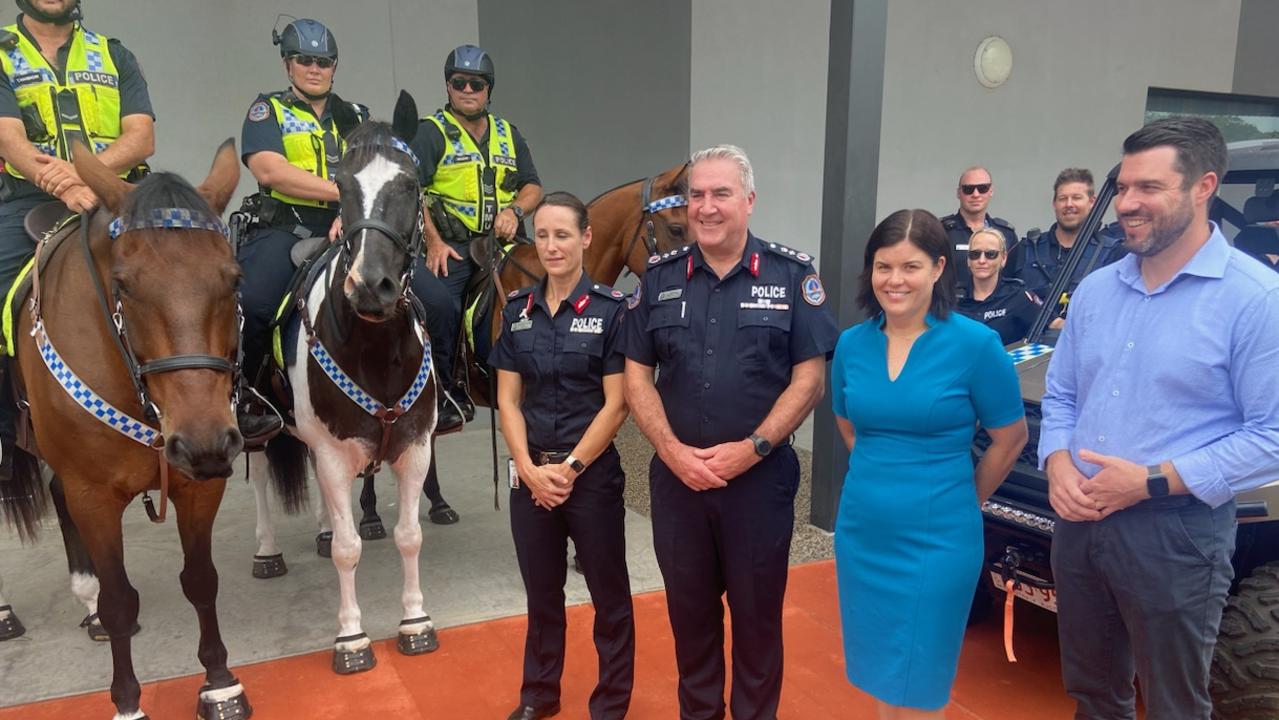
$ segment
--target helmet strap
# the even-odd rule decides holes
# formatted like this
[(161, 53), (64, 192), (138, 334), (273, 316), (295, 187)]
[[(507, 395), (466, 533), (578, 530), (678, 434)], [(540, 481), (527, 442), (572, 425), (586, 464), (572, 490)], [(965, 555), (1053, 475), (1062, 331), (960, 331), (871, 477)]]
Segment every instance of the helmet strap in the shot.
[(79, 0), (67, 11), (61, 15), (53, 16), (36, 8), (28, 1), (22, 1), (18, 3), (20, 8), (25, 15), (38, 22), (60, 26), (64, 26), (78, 21), (83, 17)]
[(487, 105), (482, 109), (476, 113), (470, 114), (465, 113), (454, 107), (449, 103), (446, 108), (450, 113), (460, 117), (468, 121), (473, 122), (487, 117), (489, 113)]
[(324, 100), (328, 98), (332, 93), (331, 89), (319, 94), (311, 94), (294, 85), (293, 88), (296, 92), (298, 94), (307, 100), (313, 102)]

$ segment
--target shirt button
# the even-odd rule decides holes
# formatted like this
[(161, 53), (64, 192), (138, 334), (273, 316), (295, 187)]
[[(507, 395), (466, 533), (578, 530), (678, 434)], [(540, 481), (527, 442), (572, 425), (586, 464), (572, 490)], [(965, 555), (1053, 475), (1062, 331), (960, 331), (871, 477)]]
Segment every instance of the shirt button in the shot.
[(1112, 391), (1112, 395), (1113, 397), (1117, 397), (1120, 395), (1120, 391), (1116, 389)]
[(721, 292), (721, 288), (717, 287), (715, 289), (714, 287), (714, 292), (717, 293)]
[(1130, 341), (1126, 344), (1127, 349), (1131, 349), (1134, 347), (1134, 343)]
[(709, 418), (707, 417), (703, 417), (702, 420), (703, 423), (709, 423)]
[(767, 321), (769, 320), (769, 316), (765, 315), (763, 316), (762, 317), (762, 321)]
[(718, 323), (717, 322), (717, 318), (712, 317), (711, 319), (710, 317), (709, 323), (713, 325)]
[(581, 348), (587, 348), (588, 344), (585, 342), (581, 342), (580, 345)]
[(706, 351), (706, 355), (710, 356), (713, 355), (713, 349), (707, 349)]
[(1105, 442), (1105, 437), (1104, 435), (1100, 435), (1098, 438), (1098, 441), (1101, 442)]
[(703, 384), (704, 389), (708, 389), (711, 387), (711, 383), (707, 382)]

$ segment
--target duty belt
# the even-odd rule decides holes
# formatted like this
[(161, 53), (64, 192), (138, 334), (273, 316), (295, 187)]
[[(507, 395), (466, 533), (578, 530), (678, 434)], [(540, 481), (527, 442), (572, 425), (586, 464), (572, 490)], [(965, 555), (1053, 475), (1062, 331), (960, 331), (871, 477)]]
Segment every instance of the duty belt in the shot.
[(571, 451), (535, 451), (530, 453), (534, 465), (539, 466), (563, 463), (570, 455)]

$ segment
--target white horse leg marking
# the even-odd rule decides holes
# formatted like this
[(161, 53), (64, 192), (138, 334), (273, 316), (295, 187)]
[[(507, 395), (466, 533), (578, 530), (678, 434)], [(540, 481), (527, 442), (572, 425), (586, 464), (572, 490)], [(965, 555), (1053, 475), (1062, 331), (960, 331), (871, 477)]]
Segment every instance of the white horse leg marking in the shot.
[[(402, 594), (403, 620), (420, 618), (426, 615), (420, 581), (419, 564), (422, 536), (421, 523), (418, 514), (425, 474), (430, 465), (431, 453), (430, 438), (429, 434), (406, 450), (392, 466), (397, 480), (399, 498), (399, 516), (394, 532), (397, 548), (401, 554), (403, 573), (403, 587)], [(399, 627), (400, 632), (411, 635), (421, 633), (432, 626), (428, 621)]]
[[(97, 614), (100, 587), (98, 578), (93, 575), (76, 572), (72, 572), (70, 582), (72, 592), (81, 603), (85, 605), (88, 615)], [(1, 599), (0, 604), (4, 603)]]
[(261, 556), (272, 556), (280, 553), (276, 541), (276, 533), (270, 506), (268, 487), (269, 477), (269, 469), (265, 454), (261, 454), (257, 457), (249, 460), (250, 474), (254, 490), (256, 509), (256, 539), (258, 543), (256, 555)]
[(241, 684), (238, 682), (228, 687), (201, 692), (199, 694), (200, 699), (216, 703), (226, 701), (237, 697), (243, 694), (244, 690)]
[[(314, 504), (313, 512), (317, 527), (317, 532), (332, 532), (332, 526), (327, 511), (325, 503), (320, 502)], [(308, 464), (311, 470), (311, 476), (317, 479), (318, 486), (318, 471), (316, 467), (316, 461), (314, 452), (308, 452)]]
[(113, 720), (139, 720), (147, 717), (140, 709), (139, 710), (126, 714), (118, 714), (113, 715)]

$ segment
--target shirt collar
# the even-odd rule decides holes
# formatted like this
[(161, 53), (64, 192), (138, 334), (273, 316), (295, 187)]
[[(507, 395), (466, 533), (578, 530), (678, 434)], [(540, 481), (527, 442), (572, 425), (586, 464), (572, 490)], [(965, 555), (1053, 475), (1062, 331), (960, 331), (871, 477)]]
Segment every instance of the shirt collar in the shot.
[[(281, 99), (282, 103), (293, 108), (305, 111), (315, 117), (314, 110), (309, 101), (295, 94), (292, 87), (288, 87), (285, 91)], [(331, 92), (329, 96), (326, 100), (325, 108), (321, 116), (317, 118), (322, 126), (330, 120), (333, 94)]]
[[(589, 293), (595, 284), (589, 274), (584, 270), (575, 288), (564, 301), (571, 305), (575, 303), (584, 295)], [(545, 278), (535, 285), (532, 294), (534, 301), (534, 306), (540, 307), (550, 315), (550, 309), (546, 301), (546, 288), (548, 280)]]
[[(1218, 280), (1224, 276), (1230, 254), (1230, 246), (1216, 222), (1209, 221), (1210, 235), (1207, 241), (1192, 257), (1168, 282), (1148, 294), (1153, 294), (1169, 286), (1183, 275), (1190, 275)], [(1117, 263), (1119, 278), (1126, 284), (1144, 293), (1147, 293), (1141, 273), (1139, 256), (1129, 253)]]
[[(748, 230), (746, 242), (743, 249), (742, 256), (737, 266), (720, 280), (725, 280), (735, 274), (738, 267), (749, 273), (753, 254), (758, 254), (762, 256), (765, 249), (764, 243)], [(694, 242), (690, 251), (694, 269), (704, 269), (713, 275), (713, 273), (705, 259), (699, 246)]]

